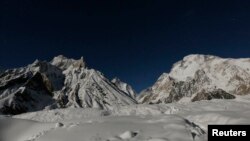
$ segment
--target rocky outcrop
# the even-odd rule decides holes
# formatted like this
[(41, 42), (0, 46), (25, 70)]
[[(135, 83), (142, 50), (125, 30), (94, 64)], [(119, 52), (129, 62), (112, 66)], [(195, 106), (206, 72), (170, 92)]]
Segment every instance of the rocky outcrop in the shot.
[(219, 99), (235, 99), (235, 96), (224, 91), (225, 90), (219, 89), (217, 89), (209, 92), (205, 92), (205, 90), (202, 91), (196, 94), (196, 95), (192, 100), (192, 102), (204, 100)]
[[(41, 110), (56, 101), (51, 98), (53, 94), (50, 90), (51, 87), (46, 84), (41, 73), (38, 72), (34, 74), (29, 73), (25, 75), (23, 75), (13, 80), (13, 79), (7, 83), (6, 82), (4, 86), (0, 87), (5, 90), (3, 92), (0, 96), (0, 113), (7, 114), (19, 114), (24, 112), (31, 111)], [(34, 76), (28, 76), (28, 74), (32, 75)]]
[(188, 81), (177, 81), (167, 74), (166, 73), (161, 76), (153, 86), (145, 91), (144, 90), (140, 96), (139, 94), (139, 99), (138, 97), (140, 103), (153, 103), (151, 104), (157, 103), (155, 104), (164, 103), (170, 103), (179, 101), (181, 98), (186, 97), (192, 97), (192, 95), (200, 91), (200, 88), (209, 85), (211, 80), (205, 75), (204, 71), (198, 70), (195, 74), (194, 78), (192, 79), (190, 78), (186, 80)]

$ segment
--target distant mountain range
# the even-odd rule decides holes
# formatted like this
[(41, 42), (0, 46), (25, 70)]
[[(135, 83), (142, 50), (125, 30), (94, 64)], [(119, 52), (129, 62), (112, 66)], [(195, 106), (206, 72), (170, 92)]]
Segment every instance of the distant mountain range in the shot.
[(185, 102), (191, 102), (203, 100), (218, 99), (233, 99), (237, 95), (245, 95), (250, 93), (250, 59), (226, 59), (214, 56), (206, 55), (191, 55), (184, 57), (184, 59), (174, 64), (172, 70), (168, 73), (163, 73), (154, 85), (142, 91), (138, 96), (131, 86), (116, 78), (110, 81), (100, 72), (96, 70), (88, 68), (83, 58), (78, 60), (70, 59), (61, 55), (52, 59), (50, 62), (37, 60), (31, 64), (24, 67), (6, 70), (0, 73), (0, 113), (5, 114), (17, 114), (34, 111), (49, 109), (75, 107), (76, 108), (88, 108), (111, 109), (118, 106), (133, 105), (139, 103), (157, 104), (160, 103)]

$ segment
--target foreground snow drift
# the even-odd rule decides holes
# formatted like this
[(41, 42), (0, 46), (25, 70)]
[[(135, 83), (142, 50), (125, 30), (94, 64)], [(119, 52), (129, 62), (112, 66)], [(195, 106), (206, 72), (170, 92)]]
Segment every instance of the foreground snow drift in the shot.
[(0, 140), (3, 141), (83, 141), (120, 141), (124, 140), (129, 141), (197, 141), (205, 141), (207, 136), (207, 124), (250, 124), (250, 96), (245, 96), (243, 97), (238, 97), (233, 100), (222, 100), (202, 101), (191, 103), (177, 103), (157, 105), (142, 105), (119, 107), (114, 108), (109, 111), (94, 109), (60, 109), (22, 114), (11, 117), (1, 117), (0, 122)]
[(0, 140), (3, 141), (30, 141), (35, 140), (38, 136), (42, 136), (46, 131), (48, 131), (53, 128), (53, 125), (45, 123), (41, 123), (33, 121), (27, 120), (16, 119), (10, 118), (0, 117)]
[[(199, 128), (188, 121), (180, 117), (171, 115), (165, 115), (157, 117), (147, 116), (143, 117), (135, 116), (115, 116), (99, 118), (87, 118), (81, 121), (76, 121), (57, 123), (44, 124), (31, 121), (23, 120), (19, 120), (7, 118), (2, 119), (0, 123), (1, 124), (1, 128), (5, 129), (1, 136), (3, 137), (2, 140), (7, 141), (31, 141), (35, 140), (42, 141), (70, 141), (68, 140), (77, 141), (108, 141), (131, 140), (144, 141), (148, 140), (153, 141), (162, 141), (173, 140), (177, 141), (180, 140), (193, 141), (193, 139), (200, 140), (204, 140), (204, 131)], [(3, 124), (7, 122), (11, 124)]]

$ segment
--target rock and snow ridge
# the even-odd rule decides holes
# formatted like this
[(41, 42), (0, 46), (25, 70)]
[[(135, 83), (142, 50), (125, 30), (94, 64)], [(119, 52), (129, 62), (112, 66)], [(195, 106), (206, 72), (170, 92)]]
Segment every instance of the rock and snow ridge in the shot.
[(7, 70), (0, 74), (0, 113), (7, 114), (18, 114), (26, 112), (57, 108), (75, 107), (86, 108), (93, 108), (108, 109), (114, 106), (120, 106), (136, 104), (136, 101), (131, 97), (127, 95), (127, 91), (125, 92), (119, 88), (102, 75), (103, 74), (96, 70), (87, 68), (85, 62), (82, 57), (80, 60), (69, 59), (61, 55), (56, 57), (50, 62), (36, 60), (35, 62), (25, 67), (11, 69)]
[(128, 84), (123, 82), (118, 78), (115, 78), (111, 80), (112, 83), (122, 91), (126, 93), (126, 94), (134, 99), (135, 99), (137, 94), (136, 93), (134, 89), (129, 85)]
[[(250, 58), (240, 59), (225, 58), (221, 58), (216, 56), (206, 55), (201, 55), (198, 54), (194, 55), (190, 55), (185, 57), (180, 61), (174, 64), (170, 72), (162, 74), (153, 86), (141, 92), (137, 100), (141, 103), (168, 103), (180, 101), (186, 101), (209, 100), (212, 94), (214, 97), (212, 98), (234, 98), (231, 94), (240, 95), (245, 95), (250, 93)], [(219, 93), (223, 95), (222, 97), (215, 96)], [(210, 96), (204, 96), (209, 94)], [(194, 96), (196, 98), (193, 100)], [(199, 96), (195, 95), (199, 94)], [(199, 97), (200, 99), (196, 99)]]

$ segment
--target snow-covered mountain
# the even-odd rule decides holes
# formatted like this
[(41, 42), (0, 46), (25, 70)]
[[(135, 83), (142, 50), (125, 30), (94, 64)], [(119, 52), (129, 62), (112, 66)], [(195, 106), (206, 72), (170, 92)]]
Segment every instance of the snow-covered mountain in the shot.
[(36, 60), (35, 62), (25, 67), (7, 70), (0, 74), (0, 113), (9, 114), (17, 114), (31, 111), (35, 111), (44, 109), (73, 107), (90, 108), (95, 108), (108, 109), (114, 106), (119, 106), (135, 104), (136, 102), (133, 98), (127, 95), (127, 91), (123, 91), (103, 76), (103, 74), (96, 70), (87, 68), (83, 58), (77, 60), (69, 59), (61, 55), (56, 57), (50, 62)]
[(170, 73), (165, 73), (161, 75), (155, 84), (151, 87), (141, 92), (140, 96), (138, 97), (138, 101), (142, 103), (168, 103), (178, 101), (194, 101), (206, 99), (217, 98), (226, 98), (230, 99), (235, 97), (232, 95), (245, 95), (250, 93), (250, 59), (247, 58), (243, 59), (221, 58), (216, 56), (206, 55), (191, 55), (184, 57), (184, 59), (176, 63), (171, 70)]
[(122, 91), (126, 93), (126, 94), (134, 99), (135, 99), (137, 94), (136, 93), (134, 89), (129, 85), (127, 83), (123, 82), (118, 78), (113, 78), (111, 82)]
[[(143, 91), (138, 98), (139, 102), (146, 103), (169, 103), (167, 104), (143, 104), (133, 105), (137, 102), (133, 99), (135, 93), (131, 87), (117, 78), (110, 81), (103, 76), (99, 71), (87, 68), (85, 61), (82, 58), (78, 60), (70, 59), (63, 56), (58, 56), (49, 62), (36, 60), (35, 62), (25, 67), (7, 70), (0, 75), (0, 111), (4, 114), (18, 114), (9, 116), (0, 114), (0, 141), (29, 141), (40, 140), (47, 141), (56, 140), (67, 141), (71, 140), (78, 141), (86, 140), (91, 141), (167, 141), (207, 141), (208, 133), (207, 125), (216, 124), (238, 124), (242, 125), (250, 123), (250, 95), (248, 95), (249, 83), (249, 59), (225, 59), (213, 56), (199, 55), (190, 55), (174, 65), (170, 73), (163, 73), (153, 86)], [(79, 108), (67, 108), (69, 107), (81, 107)]]

